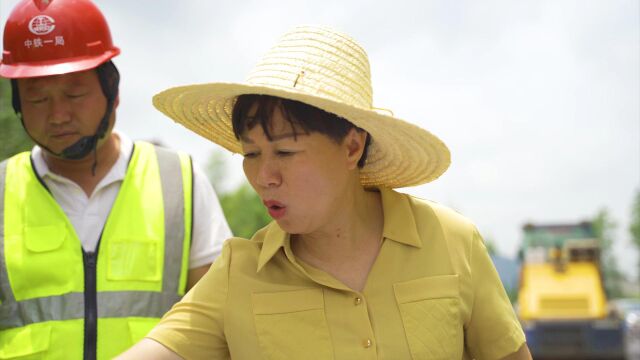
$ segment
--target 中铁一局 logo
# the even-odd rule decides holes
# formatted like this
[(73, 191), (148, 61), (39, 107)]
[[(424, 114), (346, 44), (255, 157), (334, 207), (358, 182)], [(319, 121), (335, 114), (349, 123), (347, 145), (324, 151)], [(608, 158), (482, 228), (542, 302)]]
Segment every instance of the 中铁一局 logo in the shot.
[(55, 29), (55, 20), (49, 16), (45, 15), (38, 15), (31, 19), (29, 23), (29, 29), (33, 34), (38, 35), (43, 35), (47, 34), (51, 32)]

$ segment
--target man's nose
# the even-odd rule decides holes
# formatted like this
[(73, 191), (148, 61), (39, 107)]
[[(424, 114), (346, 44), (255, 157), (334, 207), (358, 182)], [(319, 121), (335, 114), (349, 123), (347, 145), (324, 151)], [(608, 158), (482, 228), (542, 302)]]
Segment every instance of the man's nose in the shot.
[(70, 121), (71, 117), (71, 106), (69, 100), (61, 97), (59, 98), (54, 98), (50, 100), (49, 109), (49, 122), (53, 124), (62, 124)]

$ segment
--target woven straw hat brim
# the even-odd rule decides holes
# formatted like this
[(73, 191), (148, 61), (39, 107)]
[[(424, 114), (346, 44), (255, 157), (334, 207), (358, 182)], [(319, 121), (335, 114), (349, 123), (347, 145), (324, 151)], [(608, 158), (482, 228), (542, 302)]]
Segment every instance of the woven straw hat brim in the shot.
[(360, 108), (290, 89), (282, 89), (274, 87), (232, 83), (211, 83), (176, 87), (168, 89), (154, 96), (153, 103), (156, 108), (176, 122), (205, 138), (220, 145), (233, 153), (242, 153), (241, 145), (232, 132), (231, 115), (236, 96), (247, 94), (256, 94), (269, 95), (299, 101), (319, 108), (348, 120), (369, 133), (372, 139), (366, 164), (360, 171), (361, 183), (365, 186), (384, 186), (392, 188), (413, 186), (433, 181), (445, 172), (450, 164), (450, 154), (448, 148), (439, 138), (427, 131), (406, 121), (370, 110)]

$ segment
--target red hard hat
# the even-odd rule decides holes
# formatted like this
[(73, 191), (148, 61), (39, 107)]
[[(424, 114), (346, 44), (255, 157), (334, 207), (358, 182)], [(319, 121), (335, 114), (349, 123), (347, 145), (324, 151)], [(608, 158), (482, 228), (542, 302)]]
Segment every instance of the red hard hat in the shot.
[(0, 76), (7, 78), (24, 78), (63, 74), (91, 69), (107, 61), (120, 53), (120, 49), (113, 45), (109, 28), (104, 17), (98, 8), (89, 0), (23, 0), (18, 3), (8, 18), (4, 31), (2, 58), (0, 62)]

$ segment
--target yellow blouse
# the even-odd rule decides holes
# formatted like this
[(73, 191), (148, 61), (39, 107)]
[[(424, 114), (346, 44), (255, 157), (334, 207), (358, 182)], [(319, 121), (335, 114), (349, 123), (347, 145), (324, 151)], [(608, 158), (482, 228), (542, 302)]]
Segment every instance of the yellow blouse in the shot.
[(257, 232), (251, 240), (234, 238), (226, 241), (222, 254), (196, 286), (166, 314), (162, 322), (147, 336), (161, 343), (186, 359), (460, 359), (498, 359), (516, 351), (526, 340), (476, 227), (459, 214), (440, 205), (387, 189), (380, 189), (384, 215), (383, 244), (362, 292), (353, 291), (328, 274), (297, 260), (291, 250), (289, 236), (274, 222)]

